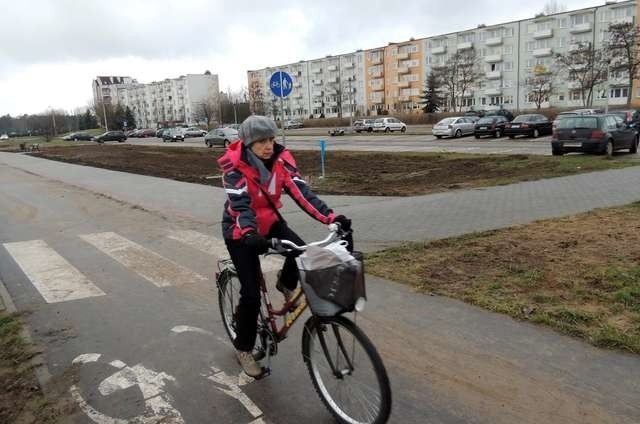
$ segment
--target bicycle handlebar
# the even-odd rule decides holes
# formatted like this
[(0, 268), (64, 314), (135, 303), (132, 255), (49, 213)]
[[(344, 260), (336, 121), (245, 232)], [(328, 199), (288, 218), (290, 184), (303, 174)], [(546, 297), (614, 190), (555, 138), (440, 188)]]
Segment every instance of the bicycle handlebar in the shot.
[(341, 228), (339, 223), (332, 223), (328, 225), (328, 227), (330, 233), (326, 238), (322, 240), (309, 243), (305, 245), (299, 246), (293, 242), (289, 240), (280, 239), (274, 238), (268, 240), (271, 246), (271, 248), (277, 252), (286, 252), (294, 250), (301, 251), (305, 251), (309, 247), (314, 246), (318, 246), (322, 245), (327, 244), (335, 240), (337, 235), (341, 232)]

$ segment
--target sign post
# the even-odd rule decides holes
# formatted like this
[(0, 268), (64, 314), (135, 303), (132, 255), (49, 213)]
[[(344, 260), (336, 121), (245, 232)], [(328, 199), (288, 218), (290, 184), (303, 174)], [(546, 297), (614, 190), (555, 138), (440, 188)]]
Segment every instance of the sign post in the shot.
[(272, 92), (275, 96), (280, 97), (281, 119), (282, 133), (283, 143), (286, 147), (286, 139), (284, 127), (284, 114), (283, 99), (287, 97), (292, 92), (293, 84), (291, 76), (287, 73), (282, 71), (278, 71), (271, 75), (270, 82), (270, 87)]
[(324, 140), (320, 140), (320, 144), (321, 168), (321, 174), (320, 178), (324, 178), (325, 176), (325, 163), (326, 145), (326, 141)]

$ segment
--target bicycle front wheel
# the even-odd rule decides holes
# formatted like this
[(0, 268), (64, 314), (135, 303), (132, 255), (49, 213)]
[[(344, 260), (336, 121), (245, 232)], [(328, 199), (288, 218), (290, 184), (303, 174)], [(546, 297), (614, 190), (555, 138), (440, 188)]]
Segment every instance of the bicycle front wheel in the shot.
[(303, 357), (316, 390), (325, 405), (340, 423), (357, 424), (380, 424), (387, 422), (391, 409), (391, 393), (388, 376), (382, 361), (374, 346), (365, 334), (351, 321), (344, 317), (321, 318), (313, 316), (306, 322), (302, 343)]

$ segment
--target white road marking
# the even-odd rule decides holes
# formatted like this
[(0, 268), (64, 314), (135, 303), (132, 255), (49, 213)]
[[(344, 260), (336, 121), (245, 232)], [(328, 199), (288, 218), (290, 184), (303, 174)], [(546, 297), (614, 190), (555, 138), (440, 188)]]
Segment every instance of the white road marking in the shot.
[[(241, 382), (239, 377), (230, 376), (214, 367), (211, 368), (215, 373), (207, 378), (223, 387), (216, 387), (222, 392), (238, 400), (253, 417), (257, 418), (261, 416), (262, 412), (258, 406), (240, 389)], [(243, 385), (248, 383), (250, 381), (242, 380)]]
[[(185, 424), (180, 412), (171, 405), (172, 397), (164, 391), (165, 381), (175, 382), (175, 378), (163, 372), (157, 372), (147, 368), (140, 364), (130, 367), (120, 360), (115, 360), (109, 363), (117, 368), (124, 366), (118, 371), (105, 379), (99, 384), (98, 389), (101, 395), (108, 396), (118, 391), (134, 386), (138, 386), (144, 399), (145, 411), (143, 415), (125, 419), (111, 417), (96, 410), (82, 396), (78, 387), (74, 385), (70, 389), (72, 396), (84, 413), (93, 421), (98, 424), (153, 424), (158, 423)], [(101, 356), (98, 354), (85, 354), (77, 357), (73, 362), (78, 363), (94, 362)]]
[(211, 332), (197, 327), (182, 325), (180, 326), (176, 326), (171, 329), (172, 332), (179, 334), (191, 332), (195, 333), (208, 335), (213, 337), (220, 342), (228, 346), (232, 346), (228, 339), (222, 337), (216, 336)]
[(191, 284), (207, 280), (206, 278), (148, 249), (113, 232), (99, 233), (79, 236), (84, 240), (122, 264), (159, 287), (164, 287), (174, 285)]
[(25, 242), (5, 243), (4, 246), (48, 304), (105, 295), (103, 291), (96, 286), (79, 271), (42, 240), (34, 240)]
[[(215, 237), (191, 230), (173, 230), (168, 233), (168, 238), (178, 241), (203, 252), (214, 256), (220, 259), (230, 257), (224, 241)], [(261, 256), (261, 266), (264, 272), (269, 272), (281, 269), (284, 260), (282, 258), (270, 256), (265, 258)]]
[(76, 357), (72, 362), (74, 364), (84, 364), (88, 363), (97, 362), (101, 356), (101, 354), (93, 353), (89, 353), (87, 354), (83, 354)]

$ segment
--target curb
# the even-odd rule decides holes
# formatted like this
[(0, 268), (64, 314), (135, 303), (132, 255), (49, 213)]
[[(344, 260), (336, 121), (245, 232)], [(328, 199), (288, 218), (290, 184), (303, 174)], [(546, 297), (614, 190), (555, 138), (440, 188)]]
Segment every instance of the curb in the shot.
[[(38, 353), (32, 357), (30, 361), (32, 366), (34, 367), (36, 377), (41, 388), (43, 388), (52, 376), (44, 360), (44, 357), (42, 353)], [(0, 304), (4, 304), (6, 311), (11, 314), (18, 312), (2, 280), (0, 278)], [(20, 333), (21, 337), (28, 343), (33, 345), (34, 343), (26, 324), (23, 323), (22, 329)], [(1, 307), (0, 310), (4, 310)]]

